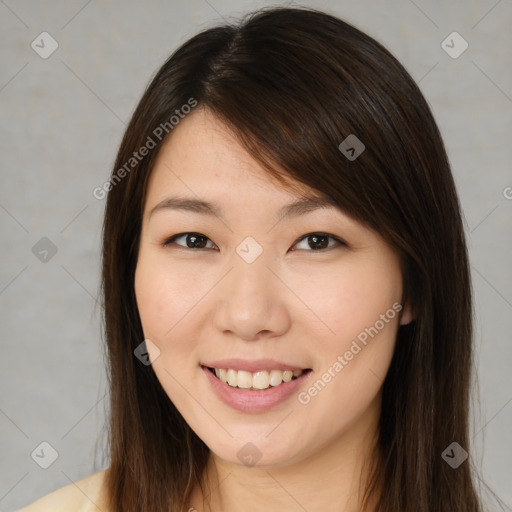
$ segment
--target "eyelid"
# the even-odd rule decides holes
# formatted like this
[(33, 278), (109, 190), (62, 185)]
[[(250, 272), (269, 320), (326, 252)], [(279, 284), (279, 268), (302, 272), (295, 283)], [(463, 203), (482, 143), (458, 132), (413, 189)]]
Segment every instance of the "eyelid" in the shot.
[[(329, 238), (335, 241), (339, 246), (343, 246), (347, 247), (349, 245), (339, 237), (325, 232), (317, 231), (313, 231), (301, 236), (293, 243), (292, 247), (311, 236), (315, 235), (319, 235), (323, 237)], [(336, 247), (334, 246), (324, 249), (305, 251), (308, 252), (325, 252)]]
[[(187, 235), (196, 235), (209, 241), (211, 241), (211, 239), (205, 235), (201, 233), (197, 232), (183, 232), (171, 236), (167, 238), (163, 241), (161, 245), (164, 247), (167, 247), (173, 243), (175, 239), (177, 239), (183, 237)], [(203, 249), (194, 249), (177, 244), (176, 244), (178, 247), (183, 249), (190, 250), (205, 250)], [(213, 242), (212, 240), (212, 244), (215, 245)]]
[[(347, 243), (339, 237), (329, 233), (317, 231), (313, 231), (303, 235), (296, 240), (292, 245), (292, 247), (296, 245), (300, 242), (309, 237), (314, 235), (318, 235), (332, 239), (340, 246), (348, 247)], [(209, 241), (218, 248), (209, 237), (198, 232), (183, 232), (171, 236), (167, 238), (160, 244), (164, 247), (168, 247), (177, 239), (187, 235), (196, 235)], [(187, 250), (198, 251), (205, 250), (205, 248), (194, 249), (177, 244), (176, 245), (180, 248)], [(334, 246), (323, 249), (305, 251), (308, 252), (325, 252), (334, 248)]]

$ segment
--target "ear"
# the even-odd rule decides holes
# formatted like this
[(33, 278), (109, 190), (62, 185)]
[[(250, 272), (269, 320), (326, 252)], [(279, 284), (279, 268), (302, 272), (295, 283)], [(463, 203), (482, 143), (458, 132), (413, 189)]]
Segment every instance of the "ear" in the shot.
[(410, 305), (411, 304), (406, 304), (403, 308), (402, 313), (400, 317), (400, 325), (406, 325), (413, 321), (415, 317), (415, 316)]

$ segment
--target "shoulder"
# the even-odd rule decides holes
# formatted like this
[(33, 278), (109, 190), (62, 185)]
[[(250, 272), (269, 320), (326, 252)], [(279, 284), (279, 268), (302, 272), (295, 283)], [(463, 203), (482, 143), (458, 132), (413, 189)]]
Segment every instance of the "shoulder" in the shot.
[(103, 487), (106, 473), (107, 470), (102, 470), (77, 481), (62, 487), (38, 499), (29, 505), (16, 512), (68, 512), (72, 511), (79, 512), (107, 512), (105, 488)]

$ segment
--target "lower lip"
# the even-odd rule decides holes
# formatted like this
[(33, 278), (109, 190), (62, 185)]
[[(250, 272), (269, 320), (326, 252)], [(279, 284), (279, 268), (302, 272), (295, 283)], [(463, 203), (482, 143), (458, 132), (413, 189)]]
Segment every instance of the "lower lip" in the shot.
[(233, 387), (217, 378), (208, 368), (202, 366), (202, 369), (217, 396), (226, 404), (231, 407), (240, 411), (247, 412), (261, 412), (266, 411), (283, 402), (298, 390), (312, 372), (310, 371), (288, 382), (284, 382), (278, 386), (269, 388), (265, 390), (244, 389)]

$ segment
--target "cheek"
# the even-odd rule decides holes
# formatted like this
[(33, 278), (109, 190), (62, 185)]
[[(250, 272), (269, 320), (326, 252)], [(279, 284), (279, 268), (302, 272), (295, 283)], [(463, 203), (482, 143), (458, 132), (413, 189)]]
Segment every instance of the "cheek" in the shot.
[[(305, 317), (301, 311), (297, 323), (304, 322), (300, 318), (308, 318), (310, 326), (318, 326), (318, 341), (328, 353), (341, 350), (362, 332), (378, 323), (377, 328), (383, 332), (394, 331), (398, 321), (398, 313), (391, 307), (396, 303), (400, 303), (402, 291), (400, 270), (392, 259), (384, 265), (376, 265), (362, 260), (356, 263), (344, 265), (321, 274), (315, 274), (314, 279), (300, 280), (294, 288), (298, 297), (302, 298), (308, 309)], [(386, 316), (382, 325), (381, 315)]]
[[(316, 338), (316, 376), (299, 395), (298, 400), (308, 417), (326, 418), (324, 422), (314, 427), (319, 438), (330, 433), (329, 429), (334, 427), (338, 433), (348, 429), (351, 424), (358, 420), (376, 399), (381, 388), (393, 355), (398, 325), (398, 312), (400, 308), (400, 288), (396, 289), (394, 280), (381, 280), (375, 288), (369, 285), (374, 281), (366, 274), (353, 276), (354, 280), (349, 286), (346, 280), (338, 283), (330, 282), (329, 296), (336, 299), (330, 304), (318, 297), (324, 307), (318, 312), (333, 331)], [(335, 284), (344, 285), (343, 291), (336, 291)], [(338, 411), (336, 420), (332, 419), (332, 410)]]
[(342, 268), (337, 272), (331, 272), (315, 282), (318, 286), (310, 288), (309, 302), (318, 316), (330, 329), (323, 335), (317, 337), (318, 370), (315, 381), (299, 398), (300, 404), (308, 405), (310, 413), (314, 410), (321, 415), (334, 408), (344, 411), (344, 421), (349, 422), (358, 417), (369, 405), (380, 389), (393, 355), (395, 343), (402, 290), (401, 272), (395, 261), (391, 259), (380, 265), (362, 261)]
[(185, 274), (175, 270), (172, 274), (162, 268), (158, 261), (147, 258), (139, 261), (135, 275), (135, 291), (137, 303), (145, 337), (152, 339), (162, 348), (164, 340), (171, 338), (175, 328), (197, 301), (195, 294), (190, 291), (191, 281)]
[(139, 260), (135, 275), (135, 293), (145, 339), (150, 339), (159, 349), (158, 357), (152, 359), (152, 368), (169, 398), (182, 410), (186, 409), (188, 395), (184, 392), (182, 384), (190, 378), (190, 372), (196, 368), (192, 362), (196, 360), (194, 353), (195, 345), (189, 341), (194, 338), (194, 332), (187, 330), (191, 316), (195, 312), (194, 307), (205, 292), (191, 287), (190, 272), (181, 271), (175, 267), (171, 274), (168, 267), (157, 259), (148, 256)]

